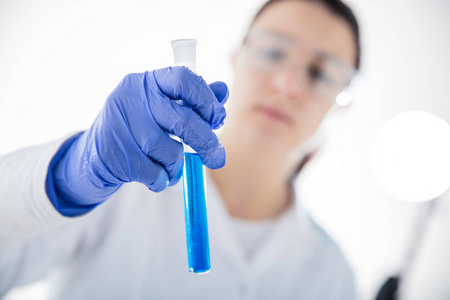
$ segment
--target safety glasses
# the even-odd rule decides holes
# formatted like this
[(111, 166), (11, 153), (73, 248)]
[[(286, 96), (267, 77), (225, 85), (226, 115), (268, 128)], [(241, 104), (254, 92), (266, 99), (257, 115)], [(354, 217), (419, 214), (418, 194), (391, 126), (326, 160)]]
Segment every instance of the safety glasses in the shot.
[(356, 72), (354, 68), (332, 55), (314, 50), (298, 41), (276, 32), (262, 30), (252, 29), (248, 34), (243, 43), (243, 48), (246, 60), (250, 67), (258, 71), (266, 73), (270, 75), (284, 70), (288, 67), (297, 67), (300, 76), (311, 90), (311, 92), (321, 97), (334, 101), (339, 94), (347, 88)]

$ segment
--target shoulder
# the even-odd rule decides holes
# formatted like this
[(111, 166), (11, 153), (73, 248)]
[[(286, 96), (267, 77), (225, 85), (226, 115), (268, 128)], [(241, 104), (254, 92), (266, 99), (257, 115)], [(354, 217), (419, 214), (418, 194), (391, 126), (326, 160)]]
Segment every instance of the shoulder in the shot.
[(339, 246), (336, 242), (303, 207), (300, 207), (300, 213), (304, 220), (303, 225), (306, 229), (308, 233), (308, 238), (314, 249), (314, 259), (317, 270), (321, 275), (323, 282), (327, 283), (327, 288), (334, 297), (333, 299), (356, 299), (356, 291), (353, 271), (347, 259)]

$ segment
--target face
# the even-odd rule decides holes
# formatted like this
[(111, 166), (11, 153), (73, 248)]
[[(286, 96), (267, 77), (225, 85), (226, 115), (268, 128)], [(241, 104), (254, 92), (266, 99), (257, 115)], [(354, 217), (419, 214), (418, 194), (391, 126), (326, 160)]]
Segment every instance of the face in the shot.
[[(332, 14), (323, 4), (307, 1), (281, 1), (270, 6), (257, 18), (249, 31), (249, 38), (233, 58), (235, 77), (228, 109), (227, 127), (240, 140), (263, 147), (269, 151), (284, 155), (298, 147), (314, 133), (327, 113), (334, 104), (336, 86), (340, 87), (345, 78), (341, 76), (350, 69), (356, 57), (354, 38), (350, 27), (345, 20)], [(330, 85), (328, 74), (334, 82)]]

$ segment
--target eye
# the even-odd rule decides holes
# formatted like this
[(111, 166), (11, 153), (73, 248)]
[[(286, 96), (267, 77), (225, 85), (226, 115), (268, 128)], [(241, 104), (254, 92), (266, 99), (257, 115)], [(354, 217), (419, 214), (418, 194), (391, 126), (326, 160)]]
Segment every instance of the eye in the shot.
[(323, 83), (321, 84), (331, 85), (333, 82), (332, 78), (319, 66), (311, 66), (310, 68), (309, 66), (308, 73), (310, 78), (312, 82)]
[(259, 53), (260, 58), (267, 62), (274, 63), (280, 62), (284, 60), (285, 56), (285, 52), (280, 49), (272, 48), (262, 48), (258, 51)]
[(284, 56), (284, 55), (280, 50), (274, 49), (265, 49), (263, 53), (266, 58), (274, 61), (278, 61), (282, 59)]

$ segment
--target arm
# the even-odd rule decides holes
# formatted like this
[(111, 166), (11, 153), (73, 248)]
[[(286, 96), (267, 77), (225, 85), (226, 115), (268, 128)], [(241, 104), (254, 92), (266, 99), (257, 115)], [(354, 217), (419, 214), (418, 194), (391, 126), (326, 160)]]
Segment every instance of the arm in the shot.
[(53, 206), (48, 199), (45, 189), (47, 170), (51, 160), (66, 138), (43, 145), (31, 147), (0, 157), (0, 294), (0, 298), (14, 287), (29, 283), (43, 278), (52, 267), (59, 264), (72, 256), (80, 239), (81, 227), (87, 217), (69, 218), (61, 215)]
[(56, 210), (48, 199), (45, 187), (48, 167), (50, 162), (61, 145), (66, 140), (65, 138), (43, 145), (31, 147), (12, 153), (0, 157), (0, 237), (19, 238), (24, 238), (37, 235), (60, 224), (74, 221), (75, 219), (65, 217)]
[[(220, 82), (207, 85), (203, 79), (184, 67), (175, 67), (137, 74), (128, 74), (108, 98), (102, 110), (89, 130), (85, 131), (66, 147), (62, 147), (61, 155), (51, 162), (47, 182), (47, 192), (53, 205), (63, 216), (76, 216), (86, 213), (105, 201), (124, 184), (133, 181), (144, 184), (150, 191), (159, 192), (176, 183), (181, 178), (183, 163), (183, 148), (181, 143), (172, 139), (169, 135), (175, 135), (196, 150), (205, 165), (210, 168), (221, 168), (225, 163), (225, 150), (212, 130), (221, 127), (226, 116), (223, 104), (228, 96), (228, 90), (225, 84)], [(176, 100), (182, 100), (187, 105), (179, 105)]]
[[(87, 222), (94, 213), (90, 211), (105, 201), (124, 184), (135, 181), (143, 184), (155, 192), (165, 189), (168, 184), (174, 184), (180, 179), (183, 162), (182, 144), (172, 139), (169, 134), (176, 135), (198, 152), (206, 167), (217, 168), (225, 164), (225, 152), (212, 130), (222, 126), (225, 116), (224, 103), (229, 95), (225, 83), (206, 84), (203, 79), (185, 68), (175, 67), (126, 76), (108, 98), (102, 110), (90, 128), (82, 133), (41, 146), (31, 147), (0, 157), (0, 295), (12, 286), (32, 281), (41, 277), (55, 265), (70, 259), (79, 246), (80, 239), (85, 238), (86, 232), (97, 232), (97, 227), (101, 221), (96, 219), (95, 224)], [(183, 100), (187, 105), (179, 105), (174, 100)], [(86, 227), (90, 230), (79, 230)]]
[[(221, 126), (225, 117), (224, 103), (229, 95), (225, 83), (214, 83), (208, 86), (200, 76), (183, 67), (175, 67), (137, 74), (128, 74), (109, 96), (103, 108), (90, 128), (80, 134), (42, 146), (27, 148), (0, 158), (0, 236), (24, 237), (37, 235), (62, 223), (75, 221), (72, 217), (81, 216), (105, 201), (125, 183), (135, 181), (146, 185), (151, 191), (158, 192), (166, 188), (168, 184), (175, 184), (181, 177), (183, 162), (183, 149), (181, 143), (170, 138), (169, 133), (178, 136), (197, 151), (206, 167), (219, 168), (225, 164), (225, 151), (212, 130)], [(187, 106), (181, 106), (173, 100), (183, 99)]]

